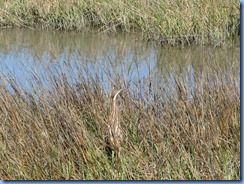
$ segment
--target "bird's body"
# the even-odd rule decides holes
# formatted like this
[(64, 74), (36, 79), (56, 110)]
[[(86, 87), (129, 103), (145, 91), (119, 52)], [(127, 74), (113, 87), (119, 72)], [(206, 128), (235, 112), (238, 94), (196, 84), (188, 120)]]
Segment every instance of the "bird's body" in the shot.
[(117, 103), (116, 99), (118, 95), (122, 90), (118, 90), (112, 98), (110, 111), (111, 111), (109, 118), (108, 127), (108, 135), (106, 140), (107, 146), (106, 151), (107, 149), (107, 153), (110, 158), (113, 158), (113, 153), (114, 151), (116, 162), (116, 166), (118, 170), (118, 161), (120, 157), (121, 141), (122, 143), (123, 136), (121, 127), (120, 123), (120, 119), (119, 115), (120, 115), (119, 107), (117, 104)]

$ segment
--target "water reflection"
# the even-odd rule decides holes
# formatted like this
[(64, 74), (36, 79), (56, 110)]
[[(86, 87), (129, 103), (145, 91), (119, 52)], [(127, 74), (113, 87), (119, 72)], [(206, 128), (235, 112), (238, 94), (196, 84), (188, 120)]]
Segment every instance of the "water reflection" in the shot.
[(238, 40), (219, 48), (197, 46), (177, 47), (167, 47), (157, 46), (152, 43), (149, 44), (142, 41), (135, 35), (121, 34), (120, 36), (110, 35), (102, 35), (85, 32), (65, 32), (55, 31), (33, 30), (16, 28), (14, 29), (0, 29), (0, 74), (5, 75), (10, 74), (27, 86), (30, 78), (30, 73), (34, 72), (45, 79), (47, 71), (66, 73), (65, 74), (76, 79), (80, 74), (81, 68), (87, 67), (92, 75), (101, 77), (105, 83), (108, 77), (113, 77), (115, 71), (119, 73), (120, 77), (130, 80), (140, 81), (140, 80), (153, 78), (160, 82), (164, 81), (166, 77), (168, 81), (175, 75), (185, 75), (188, 73), (200, 72), (206, 69), (205, 65), (210, 64), (214, 66), (219, 70), (227, 70), (234, 66), (238, 74), (240, 59), (240, 44)]

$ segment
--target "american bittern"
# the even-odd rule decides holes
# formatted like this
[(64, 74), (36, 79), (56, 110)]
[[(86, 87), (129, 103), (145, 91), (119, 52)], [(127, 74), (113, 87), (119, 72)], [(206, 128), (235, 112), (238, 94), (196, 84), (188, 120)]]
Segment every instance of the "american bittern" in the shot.
[(119, 116), (120, 110), (119, 112), (119, 107), (117, 104), (116, 99), (118, 95), (122, 90), (122, 89), (118, 91), (117, 91), (114, 96), (112, 96), (111, 106), (110, 109), (111, 113), (109, 117), (108, 128), (108, 134), (106, 138), (106, 151), (109, 158), (110, 159), (114, 158), (113, 157), (113, 151), (115, 155), (116, 166), (117, 171), (118, 169), (118, 162), (120, 158), (120, 151), (122, 139), (123, 139), (122, 132), (120, 124), (120, 120)]

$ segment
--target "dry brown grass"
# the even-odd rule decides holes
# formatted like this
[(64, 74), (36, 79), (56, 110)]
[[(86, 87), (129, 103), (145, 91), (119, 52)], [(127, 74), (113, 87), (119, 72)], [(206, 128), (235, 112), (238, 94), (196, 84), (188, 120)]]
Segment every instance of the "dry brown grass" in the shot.
[[(90, 77), (87, 81), (83, 75), (72, 84), (64, 74), (55, 77), (53, 73), (48, 78), (49, 88), (45, 87), (38, 77), (33, 79), (34, 86), (32, 92), (21, 87), (18, 81), (11, 80), (6, 76), (1, 76), (0, 97), (0, 173), (1, 179), (30, 179), (89, 179), (168, 179), (199, 179), (203, 180), (222, 179), (240, 179), (240, 76), (233, 67), (220, 70), (206, 64), (206, 70), (186, 74), (191, 78), (193, 74), (193, 80), (188, 82), (180, 75), (176, 73), (173, 81), (163, 83), (147, 79), (139, 85), (124, 81), (120, 78), (115, 78), (109, 82), (117, 89), (123, 89), (118, 98), (114, 97), (114, 102), (118, 101), (115, 109), (119, 108), (120, 116), (111, 116), (110, 97), (111, 93), (102, 85), (104, 81), (98, 78)], [(120, 123), (123, 134), (123, 143), (117, 169), (114, 161), (109, 159), (106, 150), (105, 138), (107, 134), (107, 123), (115, 121)], [(114, 132), (110, 135), (113, 139), (117, 139)], [(113, 120), (109, 121), (110, 116)]]

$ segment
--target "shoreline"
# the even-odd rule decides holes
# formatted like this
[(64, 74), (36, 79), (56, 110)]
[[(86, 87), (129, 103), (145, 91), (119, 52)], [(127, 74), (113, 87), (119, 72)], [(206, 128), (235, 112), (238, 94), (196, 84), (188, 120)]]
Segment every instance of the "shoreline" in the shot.
[(233, 2), (230, 0), (224, 0), (220, 2), (212, 2), (202, 1), (197, 4), (193, 2), (159, 2), (158, 0), (151, 2), (138, 0), (134, 1), (130, 0), (125, 1), (121, 0), (113, 2), (109, 1), (96, 1), (90, 2), (89, 0), (81, 1), (70, 1), (68, 5), (60, 0), (54, 1), (47, 0), (42, 2), (29, 1), (21, 3), (14, 0), (0, 3), (0, 27), (23, 27), (37, 29), (52, 29), (68, 31), (82, 31), (87, 30), (91, 31), (95, 29), (100, 33), (112, 33), (123, 32), (140, 34), (142, 38), (147, 41), (153, 41), (160, 44), (169, 44), (173, 45), (186, 44), (221, 44), (234, 37), (240, 35), (240, 2)]

